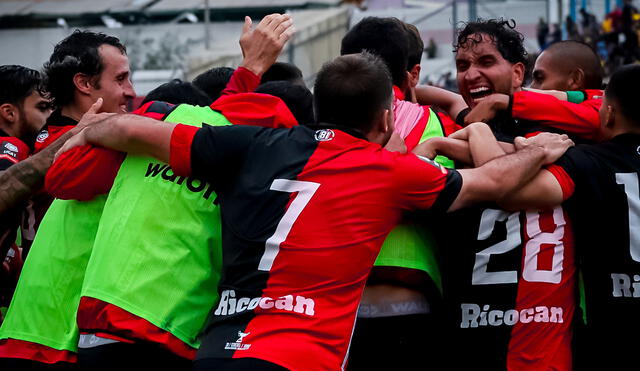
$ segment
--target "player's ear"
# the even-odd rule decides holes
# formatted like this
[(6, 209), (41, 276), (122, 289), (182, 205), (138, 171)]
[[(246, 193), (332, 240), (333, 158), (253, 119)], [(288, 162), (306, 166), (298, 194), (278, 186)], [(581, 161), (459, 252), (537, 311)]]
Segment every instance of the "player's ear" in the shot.
[(579, 90), (584, 86), (585, 74), (583, 69), (579, 67), (575, 69), (569, 74), (569, 78), (568, 87), (571, 90)]
[(512, 66), (512, 84), (514, 89), (522, 87), (523, 81), (524, 81), (525, 71), (525, 67), (523, 63), (520, 62), (516, 63)]
[(0, 106), (0, 116), (4, 121), (13, 123), (16, 120), (17, 116), (17, 112), (16, 108), (13, 104), (9, 103), (5, 103), (1, 105)]
[(82, 73), (76, 73), (73, 77), (73, 81), (75, 88), (79, 91), (84, 94), (90, 94), (92, 89), (94, 88), (94, 86), (89, 75)]
[(609, 103), (606, 107), (604, 121), (604, 125), (609, 128), (614, 127), (615, 123), (616, 110), (614, 106), (610, 104)]

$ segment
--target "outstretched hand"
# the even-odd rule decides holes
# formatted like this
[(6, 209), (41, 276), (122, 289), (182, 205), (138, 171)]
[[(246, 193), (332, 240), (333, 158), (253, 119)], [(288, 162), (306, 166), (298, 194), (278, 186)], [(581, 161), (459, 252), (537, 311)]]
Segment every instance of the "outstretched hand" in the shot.
[(252, 21), (250, 17), (245, 17), (245, 22), (242, 29), (242, 34), (239, 41), (243, 55), (243, 61), (240, 66), (248, 69), (260, 77), (276, 61), (286, 43), (293, 35), (295, 30), (293, 26), (293, 21), (290, 15), (286, 14), (271, 14), (264, 17), (256, 27), (252, 30)]
[(529, 147), (534, 146), (542, 147), (545, 151), (545, 157), (544, 164), (551, 164), (561, 157), (569, 148), (576, 144), (565, 134), (557, 134), (544, 132), (530, 138), (517, 137), (514, 142), (516, 149), (519, 150)]

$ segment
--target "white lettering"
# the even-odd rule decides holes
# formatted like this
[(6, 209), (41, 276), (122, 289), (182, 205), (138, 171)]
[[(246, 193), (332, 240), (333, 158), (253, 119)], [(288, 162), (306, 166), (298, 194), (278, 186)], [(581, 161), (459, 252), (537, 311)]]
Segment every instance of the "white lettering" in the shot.
[(315, 301), (311, 298), (300, 296), (287, 295), (274, 299), (270, 297), (242, 297), (236, 298), (235, 290), (224, 290), (221, 294), (220, 301), (214, 313), (216, 315), (230, 315), (243, 312), (248, 310), (252, 310), (258, 307), (264, 310), (276, 309), (294, 312), (311, 316), (315, 316)]
[(482, 326), (499, 326), (504, 325), (511, 326), (517, 323), (563, 323), (563, 307), (558, 307), (537, 306), (534, 308), (526, 308), (519, 310), (511, 309), (504, 311), (496, 309), (491, 310), (490, 305), (482, 305), (482, 311), (480, 305), (469, 303), (461, 303), (461, 312), (462, 320), (460, 324), (460, 328), (476, 328)]

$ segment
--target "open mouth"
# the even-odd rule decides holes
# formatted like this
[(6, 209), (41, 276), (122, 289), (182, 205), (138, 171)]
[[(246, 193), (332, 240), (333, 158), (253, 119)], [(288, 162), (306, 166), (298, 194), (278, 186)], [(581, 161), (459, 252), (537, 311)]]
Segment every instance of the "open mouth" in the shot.
[(484, 86), (475, 88), (469, 90), (470, 96), (473, 101), (477, 101), (493, 93), (492, 89), (486, 86)]

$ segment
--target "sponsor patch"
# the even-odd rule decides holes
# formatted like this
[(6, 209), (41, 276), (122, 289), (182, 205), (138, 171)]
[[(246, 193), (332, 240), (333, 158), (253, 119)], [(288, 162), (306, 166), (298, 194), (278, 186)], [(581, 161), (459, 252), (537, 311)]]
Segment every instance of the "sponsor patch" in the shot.
[(44, 143), (44, 142), (49, 136), (48, 130), (47, 129), (43, 129), (38, 135), (36, 139), (37, 142), (40, 143)]
[(322, 129), (316, 131), (314, 136), (316, 141), (328, 141), (332, 140), (335, 136), (335, 133), (330, 129)]

